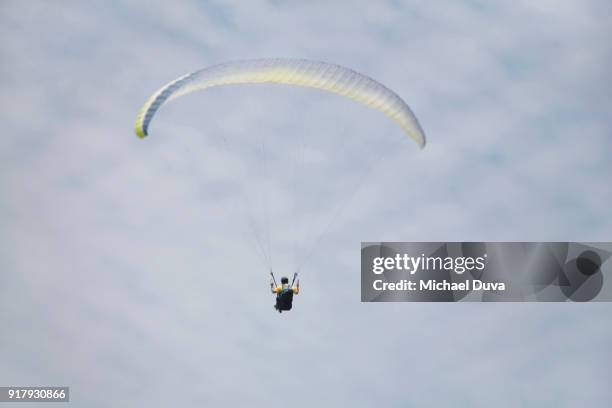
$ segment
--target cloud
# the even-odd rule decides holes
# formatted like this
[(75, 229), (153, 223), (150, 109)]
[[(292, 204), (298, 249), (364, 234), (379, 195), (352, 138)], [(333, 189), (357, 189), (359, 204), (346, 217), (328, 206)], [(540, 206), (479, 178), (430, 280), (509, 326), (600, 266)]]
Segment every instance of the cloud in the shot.
[[(331, 405), (546, 406), (607, 406), (611, 398), (606, 386), (609, 331), (607, 305), (359, 304), (358, 242), (379, 240), (607, 240), (610, 232), (610, 93), (609, 3), (605, 2), (357, 2), (228, 2), (165, 2), (95, 4), (3, 3), (0, 9), (0, 99), (3, 134), (0, 146), (0, 306), (0, 384), (69, 384), (74, 406), (244, 405), (265, 406), (286, 393), (295, 406)], [(188, 71), (227, 60), (270, 56), (303, 57), (340, 63), (370, 75), (397, 91), (413, 107), (428, 136), (428, 147), (420, 152), (383, 116), (345, 100), (313, 91), (269, 86), (219, 89), (183, 98), (164, 107), (144, 142), (130, 134), (137, 108), (155, 88)], [(275, 316), (256, 242), (270, 246), (278, 272), (286, 274), (322, 231), (326, 232), (302, 271), (303, 292), (290, 316)], [(246, 216), (253, 211), (260, 236), (254, 240)], [(263, 168), (261, 155), (271, 157)]]

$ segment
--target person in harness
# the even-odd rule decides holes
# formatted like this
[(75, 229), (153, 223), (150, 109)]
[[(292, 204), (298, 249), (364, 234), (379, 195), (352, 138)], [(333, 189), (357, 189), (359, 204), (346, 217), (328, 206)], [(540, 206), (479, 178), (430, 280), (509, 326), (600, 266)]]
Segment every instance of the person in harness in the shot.
[(276, 295), (276, 302), (274, 307), (280, 314), (283, 311), (288, 311), (292, 309), (293, 296), (299, 294), (299, 280), (296, 281), (297, 273), (295, 273), (291, 285), (289, 284), (289, 280), (286, 276), (281, 278), (281, 285), (277, 285), (272, 271), (269, 271), (272, 277), (271, 288), (272, 293)]

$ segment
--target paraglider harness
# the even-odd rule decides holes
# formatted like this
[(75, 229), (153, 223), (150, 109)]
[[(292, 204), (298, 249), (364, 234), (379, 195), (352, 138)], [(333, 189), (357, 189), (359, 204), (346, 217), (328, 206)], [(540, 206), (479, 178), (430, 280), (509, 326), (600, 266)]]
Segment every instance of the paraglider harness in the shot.
[[(292, 309), (292, 304), (294, 293), (293, 288), (297, 275), (295, 272), (291, 284), (287, 286), (289, 287), (283, 288), (277, 293), (275, 309), (280, 313), (283, 311), (288, 311)], [(274, 287), (278, 287), (274, 276), (272, 271), (270, 271), (274, 285)]]

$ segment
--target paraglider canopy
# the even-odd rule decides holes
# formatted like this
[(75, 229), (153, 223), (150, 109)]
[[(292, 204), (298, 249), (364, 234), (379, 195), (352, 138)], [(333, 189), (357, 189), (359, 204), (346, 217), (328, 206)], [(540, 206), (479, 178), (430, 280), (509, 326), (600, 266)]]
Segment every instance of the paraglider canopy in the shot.
[(221, 85), (256, 83), (273, 83), (314, 88), (338, 94), (352, 99), (382, 113), (399, 124), (400, 128), (422, 148), (426, 142), (424, 133), (417, 119), (407, 104), (394, 92), (380, 83), (360, 73), (338, 65), (322, 62), (300, 59), (261, 59), (230, 62), (213, 66), (181, 76), (161, 88), (147, 100), (137, 115), (135, 122), (135, 132), (138, 137), (143, 138), (148, 135), (149, 125), (159, 108), (168, 101), (191, 92)]

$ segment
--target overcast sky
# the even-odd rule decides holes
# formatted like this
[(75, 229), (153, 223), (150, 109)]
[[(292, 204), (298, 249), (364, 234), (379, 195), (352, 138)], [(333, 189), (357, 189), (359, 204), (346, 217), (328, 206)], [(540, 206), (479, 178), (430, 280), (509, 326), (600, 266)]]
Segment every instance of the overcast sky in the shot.
[[(70, 385), (72, 407), (268, 406), (286, 398), (294, 406), (602, 407), (611, 405), (610, 376), (612, 330), (609, 304), (360, 304), (360, 241), (612, 240), (612, 230), (612, 86), (611, 5), (609, 1), (464, 1), (420, 2), (382, 1), (292, 2), (277, 1), (193, 2), (88, 2), (2, 1), (0, 10), (0, 385)], [(229, 60), (266, 57), (308, 58), (342, 64), (377, 79), (400, 94), (414, 110), (428, 136), (428, 145), (422, 152), (386, 117), (346, 99), (312, 90), (268, 85), (218, 88), (176, 100), (161, 109), (144, 141), (133, 136), (132, 124), (139, 107), (156, 88), (187, 72)], [(256, 246), (264, 242), (279, 276), (301, 266), (302, 290), (291, 313), (276, 314), (268, 287), (267, 266)]]

